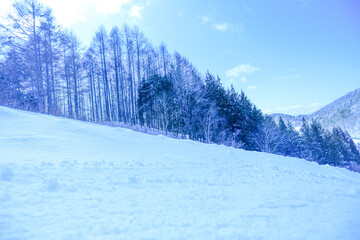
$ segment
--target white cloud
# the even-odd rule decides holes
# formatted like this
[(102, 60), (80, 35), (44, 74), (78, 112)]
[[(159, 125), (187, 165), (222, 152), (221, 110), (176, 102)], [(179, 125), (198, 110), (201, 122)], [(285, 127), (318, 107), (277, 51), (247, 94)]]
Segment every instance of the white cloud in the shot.
[[(224, 84), (225, 87), (230, 87), (232, 84), (234, 88), (239, 91), (245, 87), (244, 84), (247, 80), (245, 76), (240, 77), (242, 78), (230, 78), (225, 81)], [(259, 88), (259, 86), (255, 85), (250, 85), (245, 88), (248, 90), (254, 90)]]
[(291, 106), (279, 107), (275, 108), (275, 112), (276, 111), (282, 112), (291, 110), (304, 108), (304, 105), (289, 105)]
[[(220, 23), (214, 23), (210, 25), (213, 29), (224, 32), (229, 31), (232, 33), (238, 33), (236, 34), (242, 33), (245, 29), (245, 25), (242, 23), (235, 23), (224, 22)], [(215, 22), (210, 17), (203, 15), (205, 16), (199, 16), (202, 22), (202, 24), (206, 24), (211, 22)]]
[[(126, 6), (133, 6), (133, 0), (63, 0), (59, 1), (49, 0), (40, 0), (38, 1), (52, 8), (55, 16), (58, 21), (63, 24), (67, 27), (78, 21), (84, 21), (92, 15), (101, 15), (105, 16), (109, 14), (114, 14), (122, 12)], [(141, 8), (138, 12), (140, 13)]]
[(225, 72), (226, 76), (229, 77), (237, 77), (241, 74), (250, 74), (256, 71), (261, 70), (257, 67), (252, 66), (248, 63), (244, 64), (241, 64), (232, 69), (229, 70)]
[(213, 24), (212, 27), (217, 30), (219, 31), (223, 31), (223, 32), (227, 31), (231, 31), (232, 33), (236, 33), (238, 34), (244, 32), (245, 28), (245, 25), (242, 23), (237, 23), (235, 24), (231, 23), (226, 22), (218, 24)]
[(254, 90), (258, 88), (258, 86), (254, 85), (250, 85), (252, 86), (248, 86), (247, 89), (248, 90)]
[(202, 16), (201, 19), (202, 19), (202, 23), (205, 24), (210, 21), (212, 20), (210, 18), (206, 16)]
[(144, 6), (133, 5), (130, 10), (130, 16), (133, 17), (140, 19), (141, 19), (142, 15), (141, 14), (141, 10), (145, 9), (144, 8)]
[(269, 114), (273, 113), (272, 109), (266, 109), (261, 111), (265, 114)]
[(123, 6), (126, 5), (130, 4), (131, 1), (129, 0), (93, 0), (95, 3), (96, 14), (101, 14), (103, 15), (119, 13), (122, 9)]
[(307, 106), (307, 107), (312, 108), (320, 107), (324, 105), (323, 104), (316, 102), (308, 105)]
[(301, 114), (309, 114), (314, 112), (318, 110), (326, 104), (324, 104), (316, 102), (314, 103), (313, 103), (305, 105), (290, 105), (288, 106), (278, 107), (274, 109), (267, 109), (262, 112), (266, 113), (280, 113), (296, 115)]
[[(90, 5), (87, 5), (89, 1), (83, 0), (76, 0), (78, 1), (70, 0), (55, 1), (49, 0), (38, 0), (42, 3), (52, 8), (55, 18), (61, 23), (67, 27), (76, 22), (80, 21), (84, 21), (86, 20), (85, 7)], [(91, 3), (90, 6), (93, 6), (93, 3)]]
[(227, 23), (223, 23), (219, 24), (213, 24), (213, 28), (220, 31), (227, 31), (229, 27), (229, 24)]
[(11, 8), (12, 2), (11, 0), (1, 0), (0, 3), (0, 17), (6, 17), (8, 13)]

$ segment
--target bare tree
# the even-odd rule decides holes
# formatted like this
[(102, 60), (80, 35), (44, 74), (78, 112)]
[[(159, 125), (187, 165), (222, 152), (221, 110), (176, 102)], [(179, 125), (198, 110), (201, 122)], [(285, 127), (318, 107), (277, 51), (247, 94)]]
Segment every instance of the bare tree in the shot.
[(129, 105), (130, 119), (132, 124), (134, 125), (136, 120), (136, 116), (135, 107), (136, 102), (134, 92), (135, 91), (134, 87), (133, 68), (134, 44), (133, 42), (131, 30), (126, 24), (124, 27), (125, 43), (126, 50), (127, 54), (127, 68), (128, 72), (127, 77), (129, 85), (130, 83), (129, 90)]
[(38, 100), (39, 108), (41, 112), (45, 111), (42, 64), (41, 51), (41, 43), (40, 26), (43, 19), (44, 11), (44, 7), (35, 0), (26, 0), (22, 1), (16, 1), (13, 5), (13, 12), (8, 15), (6, 24), (1, 23), (0, 27), (6, 36), (2, 38), (7, 45), (22, 51), (28, 62), (31, 65), (29, 69), (31, 82), (36, 90), (35, 94)]
[(126, 122), (127, 120), (125, 113), (124, 87), (123, 71), (122, 54), (121, 40), (120, 31), (118, 27), (113, 27), (110, 34), (110, 43), (113, 55), (113, 61), (115, 74), (116, 98), (117, 105), (118, 121), (121, 121)]
[(105, 106), (105, 118), (106, 122), (111, 120), (110, 97), (110, 89), (108, 75), (108, 71), (107, 52), (108, 48), (107, 47), (107, 34), (105, 28), (101, 26), (95, 35), (94, 42), (98, 51), (99, 56), (100, 58), (101, 74), (103, 82), (103, 87)]
[(259, 149), (260, 151), (270, 153), (276, 153), (283, 142), (283, 139), (282, 139), (277, 126), (272, 117), (270, 116), (265, 116), (264, 120), (258, 132), (253, 136), (253, 140), (255, 144)]
[(55, 89), (55, 84), (54, 61), (54, 43), (56, 35), (57, 27), (55, 24), (55, 20), (52, 14), (52, 10), (48, 8), (45, 11), (43, 17), (45, 18), (41, 24), (41, 28), (43, 33), (43, 39), (44, 51), (43, 56), (45, 67), (46, 86), (47, 106), (47, 112), (53, 114), (56, 112), (57, 106), (56, 108), (57, 103)]
[(70, 60), (72, 73), (72, 78), (74, 85), (74, 102), (75, 118), (78, 119), (80, 118), (79, 108), (80, 108), (80, 95), (79, 91), (80, 75), (79, 77), (81, 65), (80, 60), (80, 43), (76, 36), (75, 35), (71, 33), (69, 41), (70, 45), (70, 56), (71, 62)]

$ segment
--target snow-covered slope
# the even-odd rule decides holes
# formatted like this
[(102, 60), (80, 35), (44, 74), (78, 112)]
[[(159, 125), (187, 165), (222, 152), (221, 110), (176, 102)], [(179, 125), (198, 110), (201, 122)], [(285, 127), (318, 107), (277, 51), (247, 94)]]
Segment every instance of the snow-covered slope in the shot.
[(250, 239), (360, 239), (360, 174), (343, 169), (319, 165), (302, 160), (240, 150), (223, 146), (204, 144), (191, 141), (170, 139), (163, 136), (151, 136), (119, 128), (114, 128), (0, 107), (0, 240), (21, 239), (67, 239)]
[(308, 121), (315, 120), (319, 121), (324, 128), (331, 130), (335, 127), (340, 127), (343, 129), (348, 131), (351, 136), (355, 139), (360, 140), (360, 88), (359, 88), (343, 96), (329, 104), (317, 111), (309, 115), (292, 116), (285, 114), (273, 114), (273, 115), (277, 121), (281, 117), (286, 121), (290, 121), (296, 127), (300, 127), (302, 123), (302, 118), (304, 118)]

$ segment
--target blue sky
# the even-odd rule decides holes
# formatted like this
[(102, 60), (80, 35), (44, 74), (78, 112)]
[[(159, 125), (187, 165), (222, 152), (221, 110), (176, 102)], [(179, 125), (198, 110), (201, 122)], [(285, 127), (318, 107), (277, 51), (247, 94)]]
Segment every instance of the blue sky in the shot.
[[(89, 42), (101, 23), (109, 30), (114, 25), (121, 26), (125, 23), (138, 26), (155, 46), (162, 41), (167, 44), (170, 51), (177, 51), (188, 58), (202, 74), (208, 71), (219, 75), (225, 86), (233, 85), (239, 92), (242, 88), (254, 104), (265, 112), (279, 112), (293, 114), (311, 113), (350, 91), (360, 87), (360, 1), (356, 0), (251, 0), (226, 0), (108, 0), (39, 0), (53, 8), (55, 14), (60, 23), (74, 31), (82, 41)], [(9, 0), (1, 1), (4, 6)]]

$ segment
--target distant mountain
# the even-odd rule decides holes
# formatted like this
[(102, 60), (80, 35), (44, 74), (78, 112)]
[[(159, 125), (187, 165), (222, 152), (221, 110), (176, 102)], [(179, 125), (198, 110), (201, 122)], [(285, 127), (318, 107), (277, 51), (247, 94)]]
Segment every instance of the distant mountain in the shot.
[(295, 127), (300, 127), (302, 122), (302, 118), (305, 118), (306, 121), (316, 120), (321, 123), (323, 127), (330, 130), (335, 127), (340, 127), (345, 130), (355, 139), (360, 141), (360, 88), (359, 88), (343, 96), (329, 104), (317, 111), (309, 115), (304, 115), (294, 116), (283, 114), (272, 114), (276, 121), (281, 117), (286, 121), (290, 121)]

